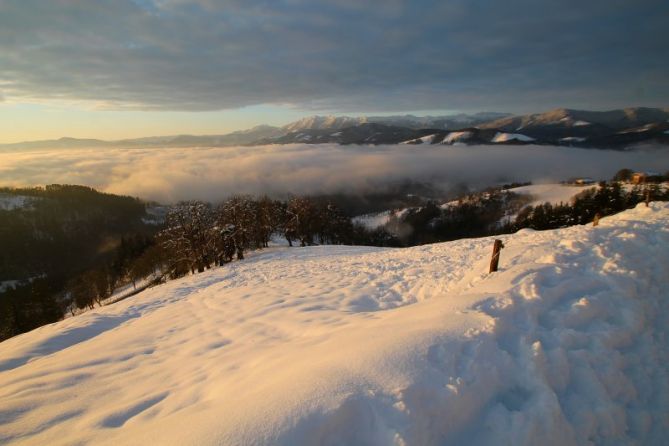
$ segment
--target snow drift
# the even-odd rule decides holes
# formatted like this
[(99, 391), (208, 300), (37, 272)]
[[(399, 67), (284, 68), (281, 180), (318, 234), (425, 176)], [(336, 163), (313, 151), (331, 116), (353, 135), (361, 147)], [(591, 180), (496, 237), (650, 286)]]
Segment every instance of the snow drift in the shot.
[(652, 203), (602, 220), (599, 227), (583, 226), (544, 232), (525, 231), (501, 237), (505, 244), (499, 273), (486, 275), (492, 238), (471, 239), (406, 249), (347, 247), (282, 248), (258, 254), (242, 262), (153, 288), (125, 301), (29, 332), (0, 344), (0, 444), (285, 444), (429, 445), (434, 444), (663, 444), (669, 436), (669, 204)]

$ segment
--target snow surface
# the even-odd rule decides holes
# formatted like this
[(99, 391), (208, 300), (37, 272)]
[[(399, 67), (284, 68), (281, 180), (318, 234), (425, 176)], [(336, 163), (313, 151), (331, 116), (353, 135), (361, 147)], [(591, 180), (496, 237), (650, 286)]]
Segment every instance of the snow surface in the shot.
[(446, 136), (442, 142), (442, 144), (451, 144), (460, 141), (464, 141), (470, 139), (472, 135), (472, 131), (461, 131), (459, 132), (451, 132)]
[(368, 214), (357, 216), (352, 219), (353, 222), (362, 225), (368, 229), (375, 229), (379, 227), (384, 226), (389, 221), (392, 211), (383, 211), (383, 212)]
[(601, 220), (599, 227), (581, 226), (542, 232), (527, 230), (505, 236), (499, 273), (486, 274), (493, 238), (471, 239), (405, 249), (346, 247), (278, 248), (230, 265), (168, 283), (118, 303), (22, 335), (0, 343), (0, 444), (314, 445), (540, 444), (545, 445), (606, 444), (665, 444), (669, 434), (669, 203), (653, 203)]
[(573, 137), (565, 137), (560, 139), (560, 141), (565, 142), (583, 142), (588, 138), (582, 137), (577, 137), (571, 136)]
[(440, 204), (439, 207), (441, 209), (447, 209), (458, 206), (460, 204), (460, 200), (453, 200), (448, 202)]
[(573, 123), (573, 126), (587, 126), (592, 125), (590, 122), (582, 120), (578, 120)]
[(21, 281), (19, 280), (7, 280), (5, 281), (0, 281), (0, 293), (2, 293), (12, 288), (14, 288), (20, 285)]
[(168, 206), (158, 205), (150, 205), (146, 207), (146, 217), (142, 217), (142, 223), (150, 225), (162, 225), (165, 221), (169, 208)]
[(402, 142), (399, 144), (419, 144), (428, 143), (428, 144), (432, 142), (436, 134), (431, 134), (418, 138), (417, 138)]
[(17, 195), (5, 194), (0, 194), (0, 210), (12, 210), (31, 207), (36, 198), (34, 197)]
[(525, 186), (510, 189), (507, 191), (523, 195), (530, 195), (533, 201), (527, 204), (533, 206), (548, 202), (552, 204), (568, 203), (578, 194), (585, 190), (598, 186), (594, 185), (574, 185), (552, 184), (538, 184)]
[(405, 208), (401, 209), (391, 210), (384, 211), (377, 213), (366, 214), (354, 217), (352, 218), (353, 222), (362, 225), (368, 229), (372, 230), (378, 228), (387, 224), (392, 216), (397, 216), (395, 217), (400, 218), (411, 208)]
[(499, 143), (504, 142), (508, 142), (514, 140), (522, 141), (527, 142), (534, 141), (534, 138), (522, 134), (514, 133), (507, 133), (497, 132), (495, 136), (493, 137), (492, 142)]
[(0, 293), (7, 291), (12, 288), (14, 288), (25, 285), (32, 282), (36, 279), (44, 277), (44, 275), (40, 275), (32, 277), (26, 279), (18, 280), (6, 280), (0, 282)]
[(435, 134), (430, 134), (432, 135), (427, 135), (417, 139), (421, 141), (423, 142), (421, 143), (431, 143), (435, 136)]

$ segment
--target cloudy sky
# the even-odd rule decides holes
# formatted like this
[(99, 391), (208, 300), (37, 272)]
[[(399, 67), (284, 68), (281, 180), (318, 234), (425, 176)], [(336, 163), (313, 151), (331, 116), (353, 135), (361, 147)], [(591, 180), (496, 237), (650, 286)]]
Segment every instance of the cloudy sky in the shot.
[(603, 109), (637, 105), (669, 106), (669, 3), (665, 0), (394, 0), (372, 1), (350, 0), (0, 0), (0, 142), (67, 136), (113, 138), (182, 133), (222, 133), (263, 123), (283, 124), (308, 114), (447, 113), (461, 111), (541, 111), (556, 107)]

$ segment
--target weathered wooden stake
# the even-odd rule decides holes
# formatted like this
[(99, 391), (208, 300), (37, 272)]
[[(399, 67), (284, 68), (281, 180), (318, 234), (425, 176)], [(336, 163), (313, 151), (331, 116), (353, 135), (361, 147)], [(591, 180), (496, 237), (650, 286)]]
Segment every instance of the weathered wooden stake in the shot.
[(599, 222), (599, 221), (601, 217), (600, 213), (596, 213), (593, 220), (593, 227), (594, 227), (598, 226)]
[(501, 240), (497, 239), (494, 242), (492, 257), (490, 264), (490, 269), (489, 271), (490, 273), (494, 272), (498, 270), (498, 264), (501, 250), (504, 246)]
[(650, 197), (650, 189), (647, 188), (646, 190), (645, 199), (645, 206), (648, 207), (649, 207)]

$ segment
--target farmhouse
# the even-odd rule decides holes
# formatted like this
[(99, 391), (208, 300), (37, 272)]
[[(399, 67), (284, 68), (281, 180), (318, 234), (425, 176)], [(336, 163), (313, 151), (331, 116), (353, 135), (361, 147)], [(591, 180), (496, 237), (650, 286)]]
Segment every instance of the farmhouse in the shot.
[(661, 174), (654, 172), (636, 172), (632, 174), (631, 180), (633, 184), (642, 184), (642, 183), (658, 181), (661, 179)]

